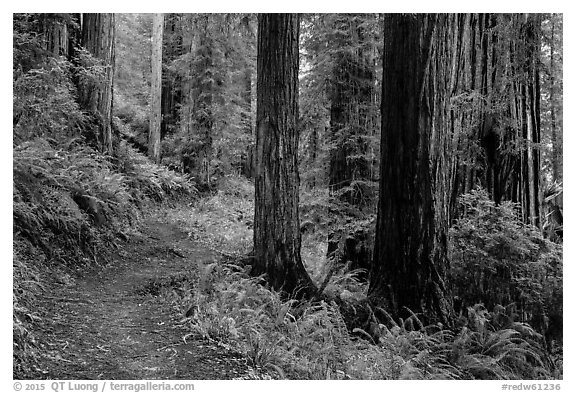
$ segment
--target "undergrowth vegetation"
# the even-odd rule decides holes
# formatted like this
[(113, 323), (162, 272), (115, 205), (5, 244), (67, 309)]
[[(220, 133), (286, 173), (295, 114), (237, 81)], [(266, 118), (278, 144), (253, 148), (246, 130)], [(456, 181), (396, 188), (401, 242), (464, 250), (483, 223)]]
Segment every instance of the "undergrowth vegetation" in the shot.
[[(396, 322), (384, 310), (369, 304), (368, 283), (375, 231), (377, 189), (372, 174), (336, 191), (322, 184), (330, 151), (337, 145), (323, 134), (329, 110), (316, 88), (303, 95), (306, 111), (303, 120), (306, 144), (301, 150), (303, 181), (300, 197), (301, 255), (304, 264), (321, 295), (311, 300), (293, 300), (267, 287), (265, 277), (252, 277), (249, 266), (243, 264), (253, 247), (254, 183), (234, 172), (253, 173), (252, 114), (255, 58), (246, 55), (234, 61), (233, 52), (253, 47), (252, 19), (235, 16), (229, 19), (239, 25), (234, 29), (219, 29), (223, 16), (187, 16), (177, 23), (207, 22), (202, 38), (219, 50), (203, 52), (207, 44), (198, 46), (197, 62), (188, 65), (190, 53), (169, 54), (170, 62), (164, 65), (173, 93), (182, 94), (181, 79), (199, 96), (197, 102), (183, 96), (172, 100), (169, 116), (163, 112), (163, 165), (156, 165), (145, 156), (149, 123), (149, 16), (122, 16), (123, 24), (131, 28), (120, 32), (117, 46), (127, 53), (131, 45), (138, 49), (118, 58), (111, 128), (114, 132), (113, 155), (98, 152), (98, 119), (78, 103), (79, 88), (94, 85), (106, 74), (104, 65), (87, 51), (76, 47), (67, 58), (48, 51), (42, 19), (26, 13), (14, 17), (13, 58), (13, 377), (20, 380), (41, 370), (35, 366), (47, 347), (39, 330), (43, 312), (35, 306), (55, 282), (72, 282), (75, 275), (106, 264), (150, 207), (177, 200), (162, 218), (186, 231), (190, 239), (224, 256), (219, 261), (200, 266), (198, 275), (166, 278), (166, 286), (151, 282), (143, 292), (161, 296), (161, 287), (183, 286), (167, 299), (185, 315), (186, 337), (204, 338), (241, 353), (253, 367), (253, 378), (332, 379), (561, 379), (563, 362), (562, 245), (546, 239), (538, 228), (523, 223), (516, 205), (506, 202), (496, 205), (483, 189), (461, 196), (458, 218), (449, 232), (449, 291), (454, 297), (455, 314), (452, 325), (423, 325), (418, 315)], [(54, 14), (56, 24), (80, 29), (74, 18)], [(375, 152), (360, 147), (363, 158), (376, 168)], [(312, 85), (324, 87), (326, 70), (311, 77), (322, 76)], [(172, 27), (172, 40), (182, 46), (182, 36)], [(361, 194), (361, 204), (351, 202), (353, 193)], [(197, 186), (207, 192), (200, 200)], [(563, 228), (547, 229), (555, 233)]]
[(14, 352), (17, 372), (25, 373), (36, 352), (32, 326), (38, 317), (33, 311), (36, 297), (42, 292), (48, 275), (64, 266), (74, 270), (96, 264), (104, 264), (109, 253), (139, 217), (147, 201), (159, 202), (184, 196), (192, 196), (196, 194), (194, 186), (186, 177), (151, 163), (148, 159), (123, 142), (115, 158), (104, 156), (75, 141), (62, 144), (53, 140), (38, 138), (14, 147), (13, 168), (13, 216), (14, 244), (13, 270), (14, 274)]
[(477, 190), (460, 197), (462, 216), (451, 229), (451, 277), (452, 291), (462, 305), (461, 309), (480, 303), (491, 310), (500, 305), (506, 307), (509, 318), (513, 321), (527, 322), (541, 334), (545, 335), (549, 346), (562, 345), (562, 317), (563, 313), (562, 300), (562, 245), (547, 240), (538, 228), (523, 223), (518, 214), (517, 206), (509, 202), (496, 205), (484, 190)]
[(150, 163), (148, 159), (123, 142), (115, 158), (104, 156), (75, 140), (64, 143), (48, 138), (36, 138), (13, 147), (13, 209), (14, 253), (13, 262), (14, 284), (14, 346), (15, 372), (25, 373), (27, 367), (31, 367), (37, 349), (33, 326), (38, 317), (34, 311), (35, 298), (44, 291), (45, 283), (50, 275), (64, 266), (73, 270), (92, 265), (105, 263), (109, 252), (115, 247), (118, 240), (125, 238), (125, 233), (140, 215), (146, 201), (159, 202), (184, 195), (195, 196), (195, 188), (186, 177)]
[(254, 195), (253, 185), (249, 180), (241, 178), (235, 175), (229, 175), (220, 180), (216, 192), (203, 198), (193, 205), (183, 205), (169, 211), (166, 216), (166, 221), (175, 222), (186, 230), (191, 238), (201, 242), (206, 246), (227, 256), (241, 257), (249, 253), (252, 246), (252, 236), (254, 205), (253, 203)]
[[(357, 278), (357, 271), (335, 270), (324, 286), (325, 300), (302, 302), (287, 299), (265, 286), (262, 277), (250, 277), (248, 266), (241, 266), (236, 261), (250, 249), (253, 196), (250, 180), (230, 175), (221, 182), (218, 192), (188, 211), (176, 209), (168, 219), (177, 221), (196, 239), (227, 255), (222, 262), (205, 265), (198, 279), (178, 301), (186, 314), (191, 336), (202, 337), (238, 351), (248, 358), (257, 378), (322, 379), (541, 379), (561, 377), (561, 362), (551, 357), (543, 344), (542, 334), (507, 308), (496, 302), (482, 305), (483, 298), (464, 306), (455, 327), (423, 326), (416, 315), (400, 323), (380, 320), (375, 316), (386, 314), (382, 309), (374, 310), (370, 318), (370, 333), (362, 327), (351, 328), (343, 316), (342, 303), (353, 307), (366, 298), (366, 284)], [(326, 237), (317, 230), (304, 235), (302, 256), (317, 285), (322, 285), (328, 273), (326, 257)], [(461, 258), (455, 274), (462, 274), (463, 254), (470, 251), (471, 243), (458, 241), (465, 221), (460, 221), (454, 230), (452, 254)], [(487, 216), (471, 215), (466, 222), (476, 227), (488, 226)], [(455, 279), (456, 294), (465, 293), (469, 285)], [(477, 193), (463, 197), (463, 204), (485, 199)], [(490, 237), (504, 237), (506, 232), (490, 227)], [(512, 215), (502, 217), (510, 226), (521, 225)], [(525, 242), (527, 234), (535, 235), (529, 227), (526, 233), (520, 233)], [(475, 231), (476, 236), (488, 236), (481, 231)], [(468, 274), (474, 274), (470, 264)], [(501, 209), (512, 209), (504, 205)]]
[(502, 316), (497, 312), (489, 312), (482, 307), (470, 308), (467, 325), (456, 331), (435, 326), (423, 327), (416, 317), (388, 329), (384, 324), (378, 324), (380, 333), (376, 339), (359, 328), (350, 332), (337, 304), (333, 301), (301, 302), (283, 299), (281, 295), (264, 287), (258, 278), (250, 277), (244, 269), (234, 264), (221, 264), (213, 263), (206, 266), (194, 288), (182, 300), (183, 304), (192, 305), (187, 314), (191, 333), (183, 339), (196, 335), (241, 352), (259, 374), (273, 378), (308, 379), (536, 379), (557, 377), (553, 365), (539, 343), (539, 335), (526, 324), (514, 323), (505, 328), (495, 328), (495, 321)]
[[(42, 346), (35, 327), (40, 318), (35, 306), (37, 297), (49, 289), (52, 278), (63, 282), (68, 275), (87, 267), (105, 264), (119, 240), (126, 240), (126, 233), (143, 212), (147, 200), (156, 203), (185, 196), (196, 197), (196, 189), (188, 177), (154, 164), (124, 141), (115, 140), (115, 155), (104, 155), (94, 149), (98, 128), (92, 115), (83, 110), (77, 101), (79, 85), (98, 80), (104, 71), (98, 60), (85, 50), (76, 47), (73, 59), (55, 55), (46, 49), (45, 37), (33, 31), (41, 31), (42, 18), (29, 14), (19, 14), (14, 18), (13, 109), (13, 289), (14, 378), (25, 376), (34, 365)], [(77, 28), (73, 21), (66, 18), (56, 23), (68, 23), (70, 28)], [(116, 128), (126, 127), (120, 119), (114, 122)]]

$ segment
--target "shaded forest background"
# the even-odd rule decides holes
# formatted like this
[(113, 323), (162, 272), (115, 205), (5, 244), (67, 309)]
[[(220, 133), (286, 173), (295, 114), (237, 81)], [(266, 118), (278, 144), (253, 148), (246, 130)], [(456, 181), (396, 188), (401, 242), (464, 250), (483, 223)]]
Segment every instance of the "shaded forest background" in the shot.
[[(378, 14), (302, 14), (288, 27), (296, 52), (286, 56), (296, 64), (295, 143), (296, 205), (288, 232), (298, 232), (297, 258), (285, 263), (302, 264), (308, 284), (288, 279), (259, 260), (259, 234), (263, 233), (257, 207), (267, 203), (257, 184), (265, 163), (258, 148), (258, 108), (267, 105), (267, 96), (259, 96), (259, 46), (279, 38), (274, 27), (263, 37), (264, 16), (242, 14), (15, 14), (13, 22), (14, 333), (15, 375), (27, 375), (42, 352), (32, 304), (46, 290), (42, 283), (47, 271), (67, 271), (105, 263), (108, 254), (153, 205), (180, 205), (180, 218), (201, 241), (222, 253), (236, 268), (221, 264), (206, 272), (203, 283), (178, 301), (197, 307), (189, 328), (196, 334), (233, 345), (277, 378), (503, 378), (520, 379), (562, 378), (562, 247), (563, 225), (562, 180), (563, 19), (560, 14), (479, 14), (394, 16)], [(415, 162), (434, 162), (434, 170), (422, 169)], [(296, 293), (305, 285), (313, 289), (304, 298)], [(416, 130), (430, 120), (430, 129), (411, 135)], [(412, 128), (404, 123), (405, 118), (421, 121)], [(426, 155), (417, 161), (411, 152)]]

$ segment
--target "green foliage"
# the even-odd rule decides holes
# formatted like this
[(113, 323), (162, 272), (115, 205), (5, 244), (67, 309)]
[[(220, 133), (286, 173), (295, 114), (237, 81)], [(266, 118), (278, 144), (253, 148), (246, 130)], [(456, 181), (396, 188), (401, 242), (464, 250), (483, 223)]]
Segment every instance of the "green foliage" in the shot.
[[(514, 320), (528, 322), (541, 333), (546, 333), (551, 327), (550, 318), (562, 318), (562, 246), (548, 241), (537, 228), (524, 224), (518, 214), (518, 207), (508, 201), (496, 206), (484, 190), (476, 190), (461, 197), (462, 216), (451, 229), (451, 281), (454, 295), (459, 297), (467, 306), (482, 302), (489, 310), (500, 304), (505, 305), (512, 304), (516, 314)], [(553, 337), (557, 340), (562, 337)]]
[(174, 113), (164, 113), (167, 135), (163, 143), (163, 155), (170, 164), (182, 167), (183, 171), (190, 173), (200, 182), (211, 183), (224, 175), (236, 172), (246, 158), (247, 147), (252, 141), (251, 81), (255, 72), (255, 42), (249, 15), (223, 14), (171, 14), (167, 17), (173, 29), (167, 29), (165, 46), (166, 58), (165, 66), (167, 85), (171, 85), (175, 91), (172, 97)]
[(152, 14), (117, 14), (116, 47), (116, 62), (114, 80), (114, 99), (113, 108), (114, 114), (135, 133), (142, 146), (147, 146), (147, 139), (149, 127), (149, 106), (151, 78), (151, 47), (150, 43), (152, 27)]
[(494, 312), (488, 312), (481, 304), (468, 308), (467, 324), (455, 332), (438, 326), (423, 326), (415, 315), (398, 325), (394, 323), (392, 327), (388, 328), (380, 323), (377, 328), (379, 346), (392, 361), (393, 378), (408, 379), (543, 379), (557, 377), (553, 367), (540, 343), (539, 336), (530, 326), (520, 323), (502, 325), (502, 321), (510, 316), (502, 312), (503, 307), (496, 307)]
[(180, 196), (197, 196), (197, 191), (187, 175), (180, 174), (168, 169), (164, 166), (154, 164), (144, 155), (129, 145), (126, 141), (122, 141), (118, 147), (116, 155), (118, 170), (126, 176), (126, 182), (131, 194), (133, 202), (137, 204), (144, 200), (149, 199), (159, 202), (161, 202), (169, 198), (176, 198)]
[(299, 305), (294, 300), (283, 301), (278, 293), (272, 292), (260, 285), (259, 279), (250, 277), (233, 265), (223, 266), (213, 264), (206, 267), (197, 291), (191, 294), (188, 302), (193, 304), (194, 313), (189, 322), (192, 333), (228, 345), (232, 345), (248, 357), (252, 367), (263, 370), (279, 378), (302, 378), (313, 379), (343, 376), (342, 368), (345, 361), (343, 344), (349, 340), (345, 325), (335, 305), (324, 302)]
[(359, 199), (362, 204), (368, 205), (375, 199), (374, 184), (368, 180), (374, 178), (378, 164), (377, 152), (373, 147), (378, 143), (380, 124), (377, 98), (380, 93), (376, 87), (380, 76), (377, 71), (378, 49), (381, 45), (379, 19), (376, 14), (324, 14), (320, 15), (304, 15), (301, 36), (301, 85), (300, 100), (302, 133), (300, 150), (303, 184), (310, 186), (326, 184), (329, 176), (334, 189), (351, 197), (355, 202)]
[(105, 263), (109, 253), (116, 244), (116, 235), (125, 230), (141, 212), (136, 208), (148, 200), (159, 201), (194, 195), (194, 187), (186, 177), (151, 163), (142, 155), (123, 144), (116, 159), (102, 155), (83, 145), (79, 138), (59, 143), (37, 138), (15, 147), (13, 154), (13, 171), (14, 287), (14, 311), (13, 318), (15, 375), (25, 375), (41, 352), (34, 324), (37, 320), (34, 307), (34, 299), (45, 291), (44, 283), (50, 280), (47, 272), (52, 273), (63, 265), (73, 269), (83, 266)]
[[(13, 176), (14, 284), (13, 288), (14, 310), (13, 316), (15, 376), (19, 374), (26, 375), (41, 351), (36, 333), (35, 298), (45, 290), (44, 285), (47, 279), (46, 269), (49, 264), (53, 271), (55, 263), (63, 263), (74, 267), (95, 263), (102, 263), (106, 256), (105, 250), (113, 244), (113, 229), (122, 220), (122, 216), (130, 213), (129, 198), (121, 177), (113, 172), (109, 163), (93, 151), (78, 144), (79, 140), (73, 140), (63, 145), (41, 139), (35, 139), (15, 147), (13, 155)], [(96, 226), (95, 221), (99, 217), (106, 221), (107, 230)]]
[(489, 312), (481, 305), (476, 305), (468, 308), (468, 322), (454, 339), (451, 357), (453, 362), (458, 364), (464, 373), (464, 378), (487, 379), (540, 379), (557, 377), (554, 373), (554, 366), (549, 362), (549, 358), (541, 344), (541, 336), (527, 324), (513, 321), (513, 316), (501, 306), (495, 306), (493, 311)]
[(264, 287), (261, 279), (248, 276), (249, 267), (242, 268), (234, 264), (211, 263), (203, 268), (199, 280), (180, 302), (186, 306), (190, 331), (183, 339), (196, 335), (239, 351), (248, 358), (252, 367), (274, 378), (307, 379), (533, 379), (559, 378), (539, 342), (539, 335), (526, 324), (516, 323), (503, 326), (502, 321), (506, 314), (498, 307), (491, 313), (480, 306), (468, 309), (468, 323), (455, 333), (439, 326), (422, 326), (416, 316), (390, 328), (378, 323), (374, 325), (374, 336), (356, 327), (351, 334), (338, 307), (333, 301), (299, 302), (292, 300), (283, 300), (279, 294)]
[(202, 242), (209, 247), (229, 255), (239, 256), (247, 254), (253, 246), (253, 242), (254, 186), (249, 180), (235, 175), (228, 175), (220, 180), (217, 193), (201, 200), (193, 206), (186, 206), (182, 209), (167, 217), (167, 219), (176, 221), (196, 240)]
[(76, 90), (71, 81), (71, 65), (67, 61), (59, 59), (50, 59), (45, 67), (32, 69), (21, 75), (14, 81), (13, 120), (13, 139), (16, 144), (37, 137), (60, 138), (68, 138), (75, 135), (79, 135), (79, 130), (83, 130), (86, 120), (75, 99)]
[[(528, 325), (514, 321), (512, 311), (495, 305), (490, 313), (481, 305), (464, 310), (458, 329), (450, 330), (437, 326), (422, 326), (416, 316), (389, 328), (374, 318), (370, 333), (345, 323), (342, 306), (328, 300), (302, 303), (284, 299), (277, 293), (266, 288), (262, 279), (250, 277), (248, 266), (242, 267), (233, 263), (215, 262), (202, 267), (198, 281), (177, 301), (189, 316), (190, 335), (202, 337), (238, 351), (248, 358), (257, 378), (326, 379), (525, 379), (557, 378), (558, 374), (541, 345), (541, 337)], [(241, 177), (228, 176), (219, 186), (220, 191), (193, 209), (177, 210), (166, 219), (180, 223), (195, 240), (236, 259), (250, 251), (252, 233), (248, 225), (251, 221), (253, 190), (252, 183)], [(324, 293), (328, 299), (334, 299), (350, 308), (359, 307), (366, 299), (366, 285), (359, 280), (356, 271), (335, 271), (327, 278), (330, 266), (326, 259), (326, 237), (310, 232), (305, 237), (302, 247), (303, 260), (319, 286), (325, 278)], [(325, 202), (323, 195), (308, 195), (303, 201), (310, 206), (317, 205), (316, 213)]]
[(13, 67), (14, 73), (13, 78), (16, 79), (22, 73), (27, 71), (32, 68), (37, 68), (45, 55), (45, 51), (43, 47), (42, 37), (39, 33), (39, 19), (33, 14), (13, 14)]
[(78, 145), (78, 141), (73, 140), (65, 145), (53, 144), (41, 138), (24, 143), (14, 149), (13, 169), (14, 183), (14, 230), (42, 249), (50, 259), (80, 262), (69, 255), (76, 253), (75, 258), (84, 259), (84, 253), (91, 258), (95, 257), (94, 247), (99, 235), (95, 228), (96, 221), (100, 224), (105, 221), (114, 228), (116, 222), (131, 213), (131, 198), (127, 190), (123, 176), (114, 172), (111, 163), (89, 148)]
[[(35, 307), (38, 292), (44, 289), (41, 283), (41, 267), (45, 260), (45, 256), (27, 242), (20, 240), (15, 240), (13, 250), (13, 344), (14, 378), (20, 379), (24, 376), (29, 374), (30, 369), (39, 357), (39, 347), (38, 339), (32, 326), (39, 320)], [(36, 260), (35, 264), (27, 262)]]
[(20, 75), (36, 68), (42, 68), (56, 57), (51, 51), (55, 48), (50, 48), (50, 40), (54, 38), (55, 30), (60, 31), (66, 31), (72, 35), (79, 30), (79, 25), (73, 17), (74, 14), (58, 13), (15, 13), (13, 16), (13, 68), (14, 72), (13, 77), (15, 81)]
[[(371, 256), (374, 245), (375, 214), (368, 210), (362, 210), (355, 206), (339, 200), (336, 194), (330, 195), (328, 189), (317, 187), (309, 191), (307, 190), (301, 192), (300, 199), (300, 212), (303, 248), (302, 253), (311, 274), (319, 282), (324, 282), (328, 276), (336, 272), (346, 275), (355, 270), (355, 274), (365, 278), (371, 262)], [(364, 270), (360, 275), (358, 269)]]

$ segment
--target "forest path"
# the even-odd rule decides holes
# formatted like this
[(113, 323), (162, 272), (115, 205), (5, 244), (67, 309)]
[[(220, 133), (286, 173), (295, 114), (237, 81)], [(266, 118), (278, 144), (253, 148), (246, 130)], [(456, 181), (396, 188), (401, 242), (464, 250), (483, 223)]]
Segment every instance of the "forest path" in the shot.
[(142, 222), (138, 230), (115, 253), (114, 259), (105, 267), (82, 273), (82, 277), (56, 283), (39, 305), (42, 315), (44, 341), (48, 343), (48, 356), (41, 366), (42, 378), (59, 379), (188, 379), (193, 380), (242, 378), (248, 371), (245, 360), (239, 355), (208, 341), (190, 337), (184, 342), (183, 337), (191, 331), (182, 322), (182, 311), (172, 292), (180, 290), (178, 284), (196, 278), (199, 267), (218, 260), (220, 256), (189, 239), (188, 234), (175, 224), (165, 222), (161, 210)]

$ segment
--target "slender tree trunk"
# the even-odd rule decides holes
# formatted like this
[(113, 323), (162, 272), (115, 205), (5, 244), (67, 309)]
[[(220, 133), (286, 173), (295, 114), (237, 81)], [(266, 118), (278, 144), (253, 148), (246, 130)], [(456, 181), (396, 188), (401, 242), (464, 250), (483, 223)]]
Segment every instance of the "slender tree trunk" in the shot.
[[(178, 122), (182, 120), (178, 109), (187, 104), (183, 101), (186, 95), (186, 91), (182, 92), (182, 82), (180, 76), (176, 73), (168, 69), (164, 74), (162, 81), (161, 114), (162, 118), (161, 127), (161, 138), (172, 133), (176, 130)], [(163, 46), (162, 55), (162, 64), (169, 64), (176, 58), (182, 55), (188, 49), (183, 46), (183, 36), (182, 25), (186, 17), (185, 15), (174, 13), (164, 14)]]
[(394, 318), (408, 318), (410, 311), (423, 314), (425, 322), (439, 321), (447, 323), (451, 312), (451, 305), (444, 280), (448, 267), (447, 246), (453, 161), (453, 137), (451, 133), (450, 100), (455, 88), (461, 50), (459, 28), (466, 16), (450, 14), (430, 14), (412, 15), (388, 14), (385, 21), (383, 68), (380, 191), (373, 264), (370, 277), (369, 296), (372, 302), (385, 308)]
[[(192, 80), (194, 76), (192, 62), (187, 62), (185, 71), (182, 76), (181, 81), (181, 104), (179, 114), (179, 120), (181, 132), (185, 135), (192, 137), (193, 109), (194, 105), (192, 92), (193, 88)], [(188, 30), (182, 29), (182, 55), (195, 53), (196, 49), (197, 35), (192, 32), (192, 29)]]
[(539, 64), (540, 42), (540, 16), (531, 14), (519, 14), (512, 17), (513, 25), (519, 33), (518, 39), (513, 44), (513, 53), (516, 55), (514, 69), (518, 78), (514, 79), (515, 89), (519, 94), (515, 101), (516, 107), (512, 109), (516, 114), (517, 126), (526, 145), (521, 151), (521, 164), (518, 188), (521, 192), (519, 200), (522, 206), (524, 221), (533, 225), (540, 227), (541, 223), (541, 203), (542, 197), (540, 173), (541, 162), (539, 145), (541, 141), (540, 124), (540, 83)]
[(562, 181), (562, 154), (561, 140), (558, 136), (556, 112), (556, 71), (556, 61), (555, 52), (556, 48), (555, 41), (556, 26), (555, 15), (552, 15), (550, 19), (551, 25), (550, 56), (550, 101), (551, 131), (552, 153), (552, 176), (554, 181)]
[(153, 20), (152, 47), (152, 82), (151, 91), (150, 114), (150, 123), (148, 143), (148, 155), (155, 163), (160, 163), (161, 137), (161, 107), (162, 85), (162, 51), (164, 20), (164, 15), (160, 13), (155, 13)]
[(105, 71), (98, 81), (82, 84), (79, 88), (80, 101), (83, 107), (95, 116), (99, 126), (98, 145), (102, 151), (111, 154), (113, 153), (111, 120), (113, 95), (113, 83), (115, 56), (115, 14), (83, 14), (82, 33), (82, 44), (95, 58), (99, 60)]
[[(253, 75), (252, 69), (247, 65), (243, 77), (243, 90), (241, 95), (244, 102), (244, 110), (241, 114), (242, 128), (246, 134), (252, 136), (254, 132), (253, 130), (252, 107), (252, 83)], [(241, 165), (242, 167), (242, 172), (246, 177), (251, 178), (253, 177), (253, 156), (254, 152), (253, 145), (249, 145), (247, 148), (246, 155), (242, 159)]]
[(299, 23), (297, 14), (260, 14), (258, 18), (257, 103), (254, 245), (254, 259), (253, 273), (258, 274), (266, 273), (268, 281), (272, 287), (296, 296), (306, 296), (315, 292), (315, 288), (301, 260), (301, 240), (299, 210), (298, 139), (299, 133), (297, 128), (298, 110), (298, 78), (299, 56), (298, 47)]

